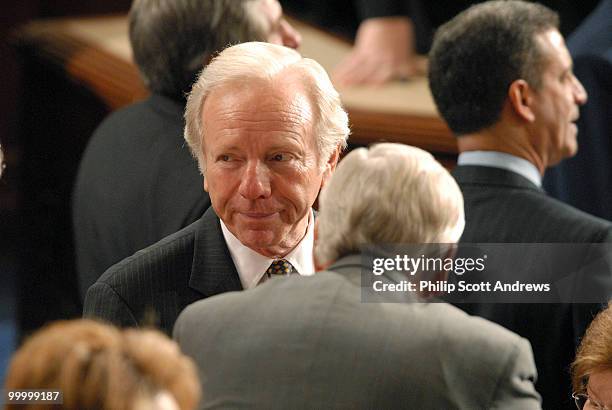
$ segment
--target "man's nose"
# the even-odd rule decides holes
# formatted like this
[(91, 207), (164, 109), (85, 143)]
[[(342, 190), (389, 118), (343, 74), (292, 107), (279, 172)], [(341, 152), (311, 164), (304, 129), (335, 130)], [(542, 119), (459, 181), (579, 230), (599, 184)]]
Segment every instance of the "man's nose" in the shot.
[(270, 177), (268, 168), (259, 161), (253, 161), (248, 163), (242, 176), (242, 180), (239, 187), (239, 191), (240, 195), (247, 199), (251, 200), (270, 197), (271, 192)]
[(576, 104), (581, 105), (585, 104), (587, 102), (588, 96), (588, 95), (585, 89), (580, 81), (574, 76), (573, 77), (573, 87), (574, 99), (576, 103)]
[(300, 46), (302, 39), (300, 34), (289, 22), (284, 19), (282, 19), (280, 23), (280, 31), (283, 45), (288, 47), (296, 49)]

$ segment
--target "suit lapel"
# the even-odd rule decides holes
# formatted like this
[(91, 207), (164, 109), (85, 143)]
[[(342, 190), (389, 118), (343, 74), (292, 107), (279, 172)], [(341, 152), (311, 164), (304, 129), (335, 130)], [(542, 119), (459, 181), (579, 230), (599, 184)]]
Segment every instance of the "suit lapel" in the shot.
[(202, 216), (201, 223), (195, 233), (193, 262), (191, 275), (189, 283), (190, 287), (200, 292), (206, 297), (225, 292), (243, 290), (239, 277), (222, 234), (220, 220), (211, 206)]
[(459, 184), (464, 184), (490, 186), (497, 186), (533, 190), (544, 194), (544, 190), (534, 184), (526, 178), (514, 172), (499, 168), (484, 166), (466, 165), (456, 166), (451, 173)]

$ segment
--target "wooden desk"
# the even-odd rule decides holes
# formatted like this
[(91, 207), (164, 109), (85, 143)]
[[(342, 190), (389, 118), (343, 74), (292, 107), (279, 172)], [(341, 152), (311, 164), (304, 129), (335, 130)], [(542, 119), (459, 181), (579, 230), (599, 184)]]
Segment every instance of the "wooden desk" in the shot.
[[(141, 82), (136, 68), (133, 63), (127, 32), (127, 16), (112, 16), (91, 18), (50, 20), (30, 23), (19, 33), (19, 42), (33, 45), (37, 53), (61, 70), (65, 70), (70, 78), (90, 89), (112, 110), (143, 98), (148, 94)], [(419, 78), (407, 82), (391, 84), (379, 87), (355, 87), (340, 90), (343, 102), (350, 116), (352, 132), (351, 142), (358, 144), (367, 144), (378, 141), (400, 142), (421, 147), (439, 155), (452, 157), (456, 152), (456, 143), (450, 132), (438, 115), (427, 86), (426, 78)], [(302, 55), (318, 60), (329, 72), (350, 50), (349, 45), (336, 38), (309, 26), (294, 21), (303, 36)]]

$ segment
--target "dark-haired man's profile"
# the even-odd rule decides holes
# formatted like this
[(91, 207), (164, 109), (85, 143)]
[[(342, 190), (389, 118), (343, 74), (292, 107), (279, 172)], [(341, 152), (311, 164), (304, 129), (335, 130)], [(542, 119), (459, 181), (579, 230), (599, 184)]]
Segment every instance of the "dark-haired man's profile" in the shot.
[[(545, 169), (576, 153), (578, 107), (586, 102), (587, 94), (572, 72), (572, 60), (558, 29), (559, 21), (557, 14), (540, 4), (521, 1), (491, 1), (471, 7), (441, 27), (435, 35), (430, 55), (429, 80), (435, 102), (441, 114), (457, 137), (459, 150), (458, 165), (452, 172), (464, 195), (466, 214), (466, 229), (460, 241), (468, 243), (596, 243), (612, 241), (612, 225), (575, 209), (547, 196), (540, 186)], [(574, 304), (513, 305), (509, 304), (479, 304), (463, 308), (503, 325), (529, 339), (532, 344), (538, 369), (538, 390), (542, 395), (544, 408), (572, 408), (567, 368), (572, 360), (575, 346), (592, 317), (594, 306)]]

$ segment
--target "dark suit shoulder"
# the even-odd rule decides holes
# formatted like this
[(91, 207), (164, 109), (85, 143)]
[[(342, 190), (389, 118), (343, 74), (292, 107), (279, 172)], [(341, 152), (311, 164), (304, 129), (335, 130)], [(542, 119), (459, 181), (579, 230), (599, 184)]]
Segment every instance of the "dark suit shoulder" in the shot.
[(170, 275), (180, 264), (190, 271), (193, 259), (195, 234), (201, 223), (200, 219), (177, 232), (166, 237), (158, 242), (139, 251), (111, 267), (97, 281), (106, 283), (112, 286), (143, 281), (153, 276), (159, 276)]
[[(525, 233), (530, 232), (529, 225), (534, 236), (538, 232), (537, 242), (597, 243), (612, 241), (612, 223), (588, 214), (547, 195), (543, 192), (519, 189), (506, 192), (511, 198), (507, 205), (516, 208), (515, 214), (519, 214), (523, 220)], [(504, 194), (500, 194), (501, 201)]]
[(523, 177), (513, 172), (492, 167), (474, 166), (458, 166), (452, 172), (463, 194), (466, 219), (466, 228), (462, 237), (462, 242), (516, 242), (585, 243), (608, 242), (612, 240), (612, 223), (585, 213), (553, 198)]
[(189, 285), (192, 269), (196, 231), (200, 227), (201, 219), (185, 228), (138, 252), (108, 269), (88, 291), (85, 300), (84, 315), (103, 319), (122, 326), (154, 325), (169, 334), (180, 311), (188, 304), (202, 297), (200, 293), (192, 289)]
[(572, 226), (581, 228), (579, 230), (571, 229), (569, 230), (574, 231), (573, 235), (577, 237), (580, 232), (580, 237), (591, 242), (610, 242), (612, 239), (612, 224), (604, 219), (594, 216), (549, 196), (543, 195), (541, 207), (543, 211), (548, 208), (550, 212), (550, 218), (561, 225), (565, 224), (570, 228)]
[[(107, 142), (115, 140), (128, 140), (141, 133), (148, 135), (154, 135), (159, 129), (182, 130), (183, 126), (182, 116), (184, 107), (180, 103), (163, 96), (157, 95), (152, 95), (146, 99), (127, 106), (113, 112), (106, 117), (95, 130), (93, 136), (94, 141), (98, 135), (103, 137)], [(181, 132), (178, 137), (183, 137)]]

